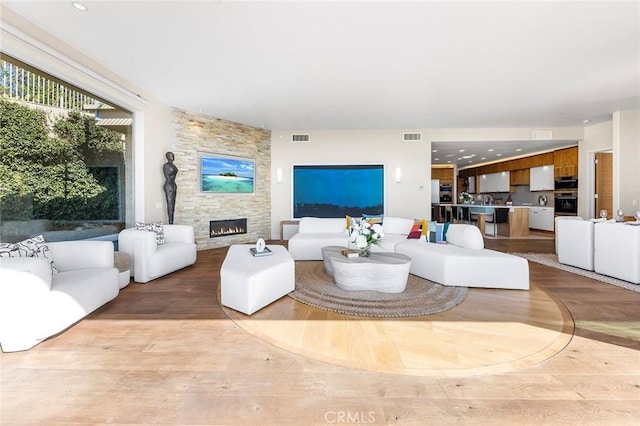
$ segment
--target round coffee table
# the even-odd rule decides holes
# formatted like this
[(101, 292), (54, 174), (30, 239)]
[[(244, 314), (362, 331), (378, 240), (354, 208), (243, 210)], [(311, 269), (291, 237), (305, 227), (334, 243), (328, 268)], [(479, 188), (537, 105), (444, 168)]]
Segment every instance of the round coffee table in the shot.
[(329, 246), (321, 248), (325, 269), (328, 274), (333, 276), (336, 284), (341, 289), (354, 291), (359, 290), (372, 290), (387, 293), (402, 293), (406, 288), (412, 258), (402, 254), (383, 252), (374, 252), (368, 257), (346, 257), (341, 252), (347, 248), (338, 246)]

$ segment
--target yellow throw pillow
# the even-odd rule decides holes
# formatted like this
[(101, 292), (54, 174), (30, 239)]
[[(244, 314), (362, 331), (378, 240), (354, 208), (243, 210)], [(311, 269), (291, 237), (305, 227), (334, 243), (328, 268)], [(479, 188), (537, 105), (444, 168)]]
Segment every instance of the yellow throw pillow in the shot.
[(348, 215), (346, 215), (346, 230), (349, 231), (350, 231), (351, 225), (351, 217)]
[(429, 226), (428, 225), (428, 221), (425, 219), (422, 220), (422, 225), (421, 236), (426, 236), (428, 233)]

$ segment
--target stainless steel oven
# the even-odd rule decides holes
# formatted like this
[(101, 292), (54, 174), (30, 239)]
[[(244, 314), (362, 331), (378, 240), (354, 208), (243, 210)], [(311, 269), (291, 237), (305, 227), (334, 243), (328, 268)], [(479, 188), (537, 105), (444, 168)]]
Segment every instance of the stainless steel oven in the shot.
[(577, 193), (573, 192), (556, 192), (555, 195), (554, 205), (554, 209), (555, 215), (577, 215), (578, 205), (578, 200)]

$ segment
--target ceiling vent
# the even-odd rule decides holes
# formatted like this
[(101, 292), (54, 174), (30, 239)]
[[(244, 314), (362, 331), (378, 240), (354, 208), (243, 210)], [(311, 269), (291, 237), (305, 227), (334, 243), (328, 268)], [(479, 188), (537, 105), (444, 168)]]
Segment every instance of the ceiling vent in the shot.
[(403, 132), (403, 141), (408, 142), (422, 141), (422, 133), (419, 132), (415, 133), (409, 133), (405, 132), (404, 134)]
[(310, 140), (310, 134), (292, 134), (291, 137), (291, 142), (309, 142)]
[(536, 130), (532, 131), (532, 140), (552, 140), (552, 131), (550, 130)]

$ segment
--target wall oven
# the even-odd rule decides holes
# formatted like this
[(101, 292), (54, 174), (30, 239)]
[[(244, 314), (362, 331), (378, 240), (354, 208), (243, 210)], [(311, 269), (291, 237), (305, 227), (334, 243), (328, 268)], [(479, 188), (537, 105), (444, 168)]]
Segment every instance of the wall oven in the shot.
[(559, 177), (555, 179), (554, 186), (555, 191), (578, 191), (578, 177)]
[(573, 216), (577, 215), (578, 205), (578, 198), (576, 192), (556, 192), (555, 195), (554, 205), (555, 215), (560, 216), (560, 215)]

